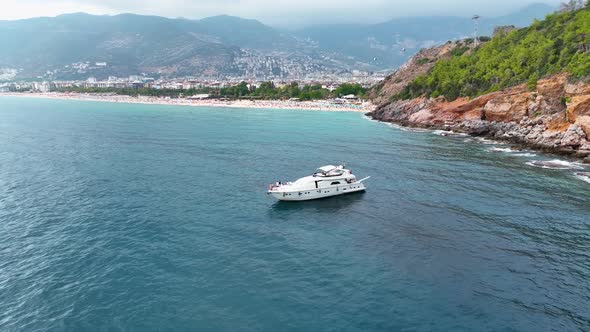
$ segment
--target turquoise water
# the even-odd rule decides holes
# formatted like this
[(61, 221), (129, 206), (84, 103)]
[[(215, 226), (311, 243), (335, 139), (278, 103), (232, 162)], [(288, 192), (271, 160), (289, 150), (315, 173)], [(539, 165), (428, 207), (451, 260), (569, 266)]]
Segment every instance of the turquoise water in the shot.
[[(299, 331), (570, 331), (590, 328), (590, 184), (574, 176), (574, 171), (537, 168), (526, 164), (532, 160), (556, 159), (549, 156), (522, 155), (490, 148), (503, 147), (463, 137), (442, 137), (430, 132), (408, 132), (364, 119), (361, 114), (300, 111), (218, 109), (7, 98), (0, 98), (0, 331), (133, 331), (156, 330)], [(318, 166), (343, 161), (359, 176), (372, 176), (367, 193), (303, 203), (279, 203), (264, 195), (268, 183), (305, 176)]]

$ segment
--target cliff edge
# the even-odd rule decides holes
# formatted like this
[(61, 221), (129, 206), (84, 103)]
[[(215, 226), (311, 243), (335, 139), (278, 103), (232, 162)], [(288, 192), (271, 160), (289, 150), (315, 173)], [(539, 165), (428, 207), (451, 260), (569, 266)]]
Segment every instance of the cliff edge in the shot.
[[(412, 126), (442, 129), (482, 136), (488, 136), (547, 151), (577, 156), (590, 163), (590, 5), (571, 12), (552, 14), (544, 21), (537, 22), (530, 27), (501, 34), (475, 49), (465, 42), (450, 43), (420, 52), (404, 66), (371, 90), (369, 94), (377, 108), (368, 115), (377, 120)], [(567, 38), (562, 38), (560, 33), (570, 32)]]
[(377, 120), (411, 126), (445, 129), (481, 136), (488, 136), (547, 151), (573, 155), (583, 158), (590, 156), (590, 84), (583, 82), (569, 83), (567, 75), (560, 75), (538, 81), (538, 88), (534, 91), (530, 91), (525, 84), (501, 91), (484, 95), (473, 99), (461, 98), (448, 102), (441, 98), (418, 98), (395, 101), (380, 107), (368, 115)]

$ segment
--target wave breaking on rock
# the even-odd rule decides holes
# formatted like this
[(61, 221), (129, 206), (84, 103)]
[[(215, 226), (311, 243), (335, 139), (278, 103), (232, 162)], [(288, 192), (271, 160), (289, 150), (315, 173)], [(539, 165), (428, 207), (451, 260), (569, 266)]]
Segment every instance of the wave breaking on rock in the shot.
[(590, 172), (577, 172), (576, 174), (575, 172), (575, 177), (584, 181), (588, 183), (590, 183)]
[(546, 161), (542, 160), (535, 160), (525, 163), (530, 166), (546, 169), (557, 170), (566, 170), (570, 169), (577, 170), (582, 170), (585, 168), (582, 164), (574, 162), (556, 159), (554, 160), (550, 160)]

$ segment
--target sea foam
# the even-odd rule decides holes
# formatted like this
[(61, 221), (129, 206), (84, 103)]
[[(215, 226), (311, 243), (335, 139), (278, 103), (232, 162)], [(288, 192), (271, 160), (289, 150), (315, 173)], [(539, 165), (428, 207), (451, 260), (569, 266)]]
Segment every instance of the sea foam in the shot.
[(521, 157), (526, 157), (530, 158), (538, 156), (536, 155), (538, 154), (528, 152), (524, 152), (522, 153), (517, 153), (513, 154), (514, 156)]
[(520, 150), (517, 150), (512, 148), (506, 147), (508, 148), (498, 147), (492, 147), (486, 150), (490, 152), (495, 152), (508, 153), (512, 156), (519, 157), (526, 157), (530, 158), (538, 156), (537, 155), (537, 154)]
[(584, 181), (588, 183), (590, 183), (590, 172), (577, 172), (579, 173), (575, 173), (575, 177)]
[(481, 137), (477, 137), (476, 139), (481, 143), (483, 144), (490, 145), (496, 145), (496, 144), (500, 145), (504, 144), (502, 142), (496, 141), (489, 139)]
[(487, 149), (487, 151), (492, 152), (500, 152), (511, 153), (517, 151), (510, 148), (503, 148), (497, 147), (494, 147)]
[(435, 135), (441, 136), (452, 137), (465, 137), (469, 135), (465, 133), (459, 133), (452, 131), (438, 130), (434, 130), (432, 133)]
[(581, 170), (585, 168), (579, 163), (562, 160), (556, 159), (554, 160), (544, 161), (536, 160), (530, 161), (525, 164), (535, 167), (546, 169), (561, 170), (574, 169)]

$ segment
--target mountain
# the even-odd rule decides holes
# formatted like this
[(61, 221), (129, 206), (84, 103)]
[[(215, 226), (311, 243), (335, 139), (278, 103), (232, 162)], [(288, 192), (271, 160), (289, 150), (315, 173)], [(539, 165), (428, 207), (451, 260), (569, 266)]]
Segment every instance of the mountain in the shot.
[[(54, 18), (38, 18), (25, 20), (0, 22), (0, 68), (19, 68), (21, 77), (44, 75), (73, 78), (81, 77), (86, 78), (90, 74), (102, 77), (110, 75), (128, 75), (143, 72), (162, 75), (242, 75), (250, 69), (257, 70), (256, 66), (266, 66), (266, 57), (282, 51), (285, 57), (291, 55), (300, 62), (310, 61), (301, 54), (293, 54), (306, 49), (296, 39), (257, 21), (225, 16), (213, 17), (201, 20), (170, 19), (161, 17), (126, 14), (114, 16), (96, 16), (79, 13), (58, 16)], [(281, 62), (279, 55), (273, 64), (280, 70)], [(107, 68), (95, 68), (97, 63), (107, 62)], [(242, 68), (245, 62), (248, 68)]]
[[(319, 48), (325, 51), (352, 57), (361, 62), (367, 63), (379, 68), (392, 68), (401, 65), (420, 49), (426, 48), (452, 40), (462, 39), (466, 37), (474, 37), (474, 25), (470, 18), (463, 17), (441, 16), (439, 17), (408, 17), (394, 19), (384, 23), (367, 25), (357, 24), (325, 25), (312, 26), (296, 32), (298, 36), (315, 42)], [(479, 27), (479, 35), (490, 36), (496, 26), (513, 25), (520, 27), (528, 26), (535, 19), (542, 19), (549, 13), (553, 12), (555, 8), (545, 4), (533, 4), (507, 16), (495, 17), (481, 17), (478, 23)]]
[[(0, 22), (0, 42), (3, 46), (0, 50), (0, 66), (24, 68), (24, 75), (40, 75), (49, 71), (61, 69), (65, 75), (75, 75), (77, 69), (83, 75), (83, 62), (107, 62), (110, 69), (103, 74), (136, 74), (140, 71), (165, 70), (173, 71), (176, 67), (186, 71), (199, 70), (205, 71), (214, 64), (193, 60), (200, 59), (221, 62), (229, 60), (237, 50), (207, 37), (189, 33), (191, 23), (158, 17), (146, 17), (134, 15), (96, 16), (85, 14), (71, 14), (52, 18), (40, 18), (11, 22)], [(79, 66), (73, 67), (76, 62)], [(68, 71), (65, 66), (70, 66)]]
[[(279, 30), (257, 21), (228, 16), (217, 16), (199, 20), (177, 19), (129, 14), (110, 16), (98, 16), (80, 13), (13, 21), (0, 21), (0, 78), (9, 79), (41, 78), (46, 79), (84, 79), (90, 76), (98, 77), (135, 75), (142, 73), (154, 76), (206, 76), (213, 77), (300, 78), (309, 74), (339, 73), (355, 69), (366, 70), (389, 70), (398, 66), (419, 49), (439, 42), (466, 36), (472, 33), (473, 27), (469, 17), (433, 17), (396, 19), (385, 23), (368, 25), (332, 25), (314, 26), (298, 31)], [(482, 33), (489, 33), (495, 25), (513, 24), (523, 25), (553, 10), (550, 6), (536, 5), (507, 16), (480, 20)]]
[(198, 21), (201, 31), (207, 35), (216, 36), (221, 43), (232, 45), (236, 45), (243, 48), (267, 50), (284, 49), (290, 49), (296, 45), (296, 40), (288, 34), (281, 32), (258, 21), (223, 15), (203, 19)]

